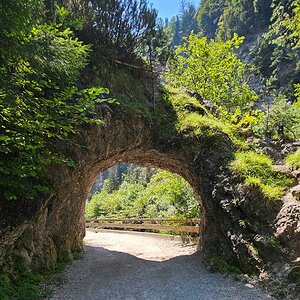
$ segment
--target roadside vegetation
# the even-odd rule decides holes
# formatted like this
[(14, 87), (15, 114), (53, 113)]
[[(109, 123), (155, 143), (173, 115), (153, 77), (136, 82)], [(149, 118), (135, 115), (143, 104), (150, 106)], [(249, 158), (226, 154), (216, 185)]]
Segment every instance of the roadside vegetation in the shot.
[[(25, 300), (44, 299), (48, 299), (51, 295), (51, 290), (42, 284), (60, 275), (70, 263), (62, 261), (57, 263), (54, 268), (39, 273), (35, 272), (30, 272), (20, 263), (17, 264), (18, 273), (12, 274), (0, 274), (0, 300)], [(78, 259), (82, 257), (82, 252), (78, 252), (73, 258)]]

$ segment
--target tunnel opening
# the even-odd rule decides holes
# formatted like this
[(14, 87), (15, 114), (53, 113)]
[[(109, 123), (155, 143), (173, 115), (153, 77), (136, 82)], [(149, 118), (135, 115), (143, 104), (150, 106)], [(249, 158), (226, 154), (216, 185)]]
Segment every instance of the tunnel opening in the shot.
[(142, 233), (149, 236), (158, 235), (164, 235), (164, 239), (172, 238), (178, 241), (181, 240), (185, 244), (197, 244), (198, 250), (201, 249), (201, 236), (203, 232), (204, 220), (204, 209), (200, 197), (198, 197), (190, 184), (181, 176), (176, 173), (157, 168), (129, 163), (116, 164), (100, 172), (96, 177), (89, 190), (85, 204), (85, 222), (89, 237), (91, 232), (137, 233)]

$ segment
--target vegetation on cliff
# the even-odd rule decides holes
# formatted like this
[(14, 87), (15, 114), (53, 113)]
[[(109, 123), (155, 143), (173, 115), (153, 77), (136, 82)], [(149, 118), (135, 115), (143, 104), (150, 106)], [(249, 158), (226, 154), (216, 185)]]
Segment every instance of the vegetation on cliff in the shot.
[(231, 163), (231, 167), (234, 172), (240, 176), (244, 181), (246, 187), (249, 187), (254, 189), (258, 189), (267, 200), (277, 200), (284, 195), (284, 193), (287, 189), (287, 188), (295, 181), (278, 172), (274, 171), (273, 167), (273, 163), (271, 159), (266, 155), (262, 154), (252, 151), (247, 151), (243, 152), (239, 152), (235, 153), (235, 158)]
[(229, 112), (233, 113), (238, 108), (244, 111), (253, 105), (256, 95), (245, 82), (245, 78), (247, 66), (232, 52), (239, 47), (244, 38), (235, 37), (225, 42), (212, 40), (208, 41), (207, 38), (201, 38), (196, 34), (192, 33), (183, 45), (177, 47), (173, 56), (169, 61), (166, 76), (167, 81), (171, 86), (183, 89), (184, 88), (197, 92), (203, 100), (211, 100), (216, 106), (220, 113), (222, 108)]
[[(55, 144), (60, 140), (65, 140), (70, 134), (75, 132), (75, 126), (86, 123), (101, 122), (94, 113), (94, 109), (98, 103), (102, 102), (100, 95), (107, 91), (97, 87), (83, 89), (76, 86), (80, 73), (87, 63), (90, 47), (77, 40), (72, 31), (61, 23), (43, 23), (42, 11), (40, 9), (41, 1), (29, 1), (25, 3), (21, 1), (15, 1), (16, 6), (8, 2), (1, 3), (1, 21), (3, 15), (12, 17), (7, 23), (15, 25), (6, 29), (1, 26), (2, 43), (0, 47), (1, 56), (0, 63), (0, 121), (1, 125), (0, 134), (1, 145), (0, 150), (1, 155), (0, 170), (0, 196), (10, 200), (14, 200), (20, 197), (34, 198), (40, 193), (48, 191), (48, 187), (46, 183), (46, 167), (53, 162), (72, 163), (66, 158), (60, 156), (55, 148)], [(32, 11), (41, 11), (41, 18), (34, 19)]]
[[(299, 61), (300, 37), (300, 0), (217, 0), (202, 0), (198, 10), (192, 5), (184, 6), (180, 15), (165, 24), (157, 19), (157, 12), (148, 6), (146, 0), (87, 0), (81, 1), (55, 0), (15, 0), (0, 2), (0, 201), (30, 199), (42, 196), (51, 189), (47, 176), (47, 168), (53, 163), (61, 163), (73, 168), (77, 163), (60, 153), (59, 147), (62, 143), (71, 148), (78, 128), (94, 124), (102, 125), (103, 121), (98, 118), (97, 109), (102, 103), (107, 103), (114, 97), (126, 109), (150, 118), (157, 129), (158, 139), (180, 138), (185, 141), (195, 141), (195, 148), (205, 137), (209, 141), (216, 139), (229, 142), (232, 161), (224, 160), (223, 165), (250, 191), (259, 192), (259, 200), (275, 200), (281, 197), (291, 184), (291, 180), (273, 170), (273, 161), (267, 156), (256, 152), (255, 141), (261, 138), (287, 140), (298, 139), (300, 135), (300, 65)], [(87, 206), (87, 215), (160, 217), (194, 217), (199, 208), (191, 190), (183, 180), (176, 175), (159, 171), (147, 183), (127, 177), (117, 189), (112, 189), (107, 181), (104, 189), (93, 197)], [(0, 276), (0, 296), (5, 299), (17, 292), (11, 286), (19, 278)], [(286, 157), (285, 163), (292, 168), (299, 168), (299, 151)], [(156, 66), (164, 73), (159, 83)]]
[(293, 92), (293, 85), (299, 82), (299, 51), (296, 46), (299, 40), (299, 4), (299, 0), (287, 0), (283, 1), (271, 0), (258, 0), (252, 1), (238, 0), (222, 0), (218, 1), (202, 0), (197, 15), (197, 19), (200, 26), (200, 33), (210, 38), (218, 38), (225, 40), (232, 38), (234, 34), (245, 37), (247, 45), (249, 49), (244, 49), (242, 55), (252, 62), (263, 77), (265, 83), (269, 88), (283, 91), (291, 96)]
[(296, 152), (292, 153), (287, 156), (286, 155), (285, 161), (286, 165), (292, 168), (296, 169), (300, 168), (300, 150), (299, 148)]
[[(198, 25), (195, 31), (200, 37), (205, 37), (209, 40), (214, 40), (226, 42), (236, 35), (244, 37), (244, 43), (235, 52), (243, 61), (251, 64), (251, 71), (248, 75), (247, 82), (250, 83), (251, 88), (255, 88), (258, 98), (259, 107), (265, 113), (265, 117), (262, 121), (263, 124), (256, 133), (266, 138), (298, 138), (299, 125), (299, 111), (296, 104), (297, 98), (297, 85), (300, 77), (299, 68), (299, 17), (300, 13), (298, 0), (278, 1), (274, 0), (262, 1), (243, 1), (222, 0), (216, 1), (202, 0), (196, 14), (191, 17), (190, 24), (197, 20)], [(176, 37), (176, 26), (170, 22), (173, 31), (168, 28), (167, 33), (173, 32)], [(180, 21), (185, 16), (182, 12), (178, 17)]]
[[(0, 34), (1, 38), (0, 54), (0, 138), (1, 142), (0, 151), (2, 158), (0, 164), (0, 197), (12, 200), (19, 198), (33, 198), (49, 190), (47, 179), (47, 166), (52, 163), (65, 163), (71, 166), (75, 163), (60, 154), (57, 147), (60, 140), (71, 144), (70, 135), (75, 133), (75, 127), (88, 123), (103, 124), (96, 114), (96, 107), (106, 101), (108, 90), (101, 88), (103, 81), (92, 84), (80, 83), (80, 76), (87, 65), (99, 60), (98, 54), (104, 49), (110, 53), (109, 59), (107, 55), (100, 56), (104, 61), (112, 63), (112, 59), (122, 58), (122, 55), (136, 57), (135, 51), (144, 47), (155, 28), (156, 12), (148, 8), (144, 0), (138, 6), (136, 1), (131, 3), (122, 1), (93, 2), (92, 6), (87, 3), (79, 4), (79, 11), (72, 6), (70, 12), (63, 7), (55, 6), (56, 1), (33, 0), (25, 2), (17, 0), (0, 4), (1, 12)], [(96, 63), (100, 71), (106, 63)], [(85, 43), (92, 41), (93, 47)], [(70, 3), (62, 1), (68, 7)], [(126, 89), (122, 84), (121, 88)]]

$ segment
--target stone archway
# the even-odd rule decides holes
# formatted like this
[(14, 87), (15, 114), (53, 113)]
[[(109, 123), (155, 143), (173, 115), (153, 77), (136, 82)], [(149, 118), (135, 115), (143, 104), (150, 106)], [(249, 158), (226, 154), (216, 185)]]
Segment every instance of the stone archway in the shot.
[[(70, 157), (76, 162), (75, 168), (58, 165), (49, 168), (49, 174), (54, 186), (53, 194), (48, 199), (38, 199), (33, 202), (5, 203), (1, 208), (0, 266), (11, 268), (16, 258), (30, 269), (53, 268), (57, 260), (71, 259), (74, 252), (81, 248), (85, 230), (84, 223), (84, 206), (89, 187), (99, 172), (117, 163), (133, 163), (165, 169), (183, 176), (190, 184), (205, 208), (206, 222), (202, 238), (204, 255), (209, 256), (217, 255), (230, 259), (246, 272), (261, 270), (267, 263), (278, 260), (278, 253), (268, 245), (268, 241), (273, 235), (275, 230), (273, 224), (281, 207), (270, 203), (262, 202), (239, 189), (239, 179), (231, 176), (226, 163), (232, 154), (233, 146), (229, 138), (223, 133), (202, 137), (187, 137), (177, 134), (162, 134), (155, 123), (144, 117), (127, 111), (119, 107), (103, 108), (99, 113), (106, 123), (104, 127), (93, 125), (78, 129), (75, 146), (60, 145), (61, 152)], [(244, 227), (240, 225), (240, 220), (250, 220), (248, 226)], [(242, 199), (238, 208), (233, 200), (238, 196)]]

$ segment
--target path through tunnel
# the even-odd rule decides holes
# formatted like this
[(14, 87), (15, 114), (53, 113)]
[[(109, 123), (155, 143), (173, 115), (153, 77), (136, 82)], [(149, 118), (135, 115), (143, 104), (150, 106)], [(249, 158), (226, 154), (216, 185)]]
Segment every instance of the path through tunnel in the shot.
[(186, 299), (192, 300), (205, 299), (217, 300), (222, 299), (234, 299), (255, 300), (270, 299), (266, 294), (252, 285), (239, 282), (232, 277), (210, 272), (205, 268), (202, 258), (194, 245), (183, 245), (180, 241), (158, 239), (148, 236), (111, 232), (93, 232), (87, 231), (84, 248), (85, 252), (83, 258), (74, 262), (64, 275), (63, 284), (56, 285), (51, 300), (79, 299), (86, 300), (115, 299), (113, 300), (130, 299), (142, 300), (157, 299), (173, 300)]
[[(145, 203), (143, 203), (144, 207), (134, 207), (135, 212), (131, 214), (128, 212), (119, 212), (125, 207), (111, 211), (106, 211), (106, 217), (118, 217), (161, 218), (172, 219), (176, 218), (175, 214), (177, 213), (179, 219), (199, 219), (199, 208), (201, 208), (201, 213), (202, 217), (201, 224), (201, 235), (205, 234), (205, 225), (203, 222), (206, 206), (202, 201), (199, 178), (194, 175), (183, 160), (159, 152), (154, 150), (144, 151), (138, 150), (129, 151), (122, 151), (106, 159), (100, 160), (96, 159), (91, 165), (85, 165), (84, 171), (71, 183), (72, 191), (68, 189), (61, 198), (70, 198), (65, 202), (66, 206), (59, 209), (59, 213), (64, 215), (58, 218), (62, 221), (61, 228), (65, 227), (66, 221), (69, 217), (73, 227), (68, 229), (66, 235), (62, 234), (63, 230), (61, 230), (56, 244), (65, 243), (68, 236), (76, 237), (80, 240), (84, 237), (85, 229), (84, 213), (86, 200), (91, 197), (90, 191), (93, 183), (99, 179), (99, 174), (105, 174), (105, 170), (112, 170), (112, 167), (118, 165), (124, 166), (133, 164), (144, 167), (139, 172), (149, 172), (148, 177), (154, 167), (166, 171), (159, 171), (165, 174), (170, 174), (169, 185), (174, 180), (179, 186), (173, 188), (180, 189), (184, 185), (189, 191), (189, 197), (192, 198), (191, 202), (196, 201), (198, 205), (189, 208), (185, 207), (186, 212), (166, 212), (166, 206), (161, 212), (157, 206), (168, 205), (163, 197), (162, 184), (159, 188), (161, 193), (159, 196), (161, 199), (152, 205), (151, 209), (155, 211), (150, 211), (149, 207), (145, 209)], [(113, 191), (107, 191), (113, 187), (105, 186), (106, 190), (97, 198), (105, 204), (105, 200), (111, 201), (105, 209), (112, 208), (121, 203), (116, 203), (116, 197), (109, 195)], [(132, 185), (126, 188), (136, 189), (137, 188), (142, 189), (136, 202), (140, 202), (145, 199), (145, 194), (150, 193), (149, 189), (142, 188), (142, 184)], [(101, 217), (101, 207), (96, 207), (91, 208), (92, 204), (86, 204), (90, 211), (89, 217)], [(135, 190), (127, 191), (122, 190), (123, 193), (130, 193), (132, 194), (124, 197), (136, 195)], [(106, 178), (106, 185), (113, 184)], [(71, 210), (72, 214), (65, 215), (65, 212)], [(151, 186), (153, 190), (157, 189), (153, 183)], [(95, 213), (91, 213), (92, 209), (99, 212)], [(177, 194), (173, 191), (166, 191), (170, 193)], [(141, 205), (141, 203), (134, 203), (134, 205)], [(182, 223), (176, 225), (190, 225)], [(71, 235), (69, 229), (74, 230)], [(151, 181), (151, 176), (146, 181)], [(78, 221), (73, 223), (74, 218)], [(181, 199), (177, 199), (178, 204)], [(67, 245), (62, 246), (65, 249)], [(56, 219), (58, 214), (55, 214)], [(149, 201), (149, 194), (147, 196)], [(123, 189), (125, 188), (123, 183)], [(102, 217), (104, 216), (102, 211)]]
[[(196, 197), (201, 203), (205, 216), (205, 224), (202, 231), (202, 246), (205, 257), (220, 256), (234, 260), (246, 272), (252, 272), (260, 266), (262, 260), (253, 251), (256, 236), (264, 238), (272, 235), (272, 228), (266, 223), (265, 218), (274, 219), (278, 212), (278, 208), (264, 203), (246, 194), (241, 194), (239, 187), (239, 179), (231, 175), (228, 169), (228, 162), (232, 158), (234, 147), (227, 135), (220, 132), (191, 137), (187, 134), (168, 132), (168, 127), (162, 128), (147, 118), (119, 107), (112, 107), (108, 109), (104, 107), (99, 114), (105, 122), (104, 126), (92, 124), (78, 129), (72, 145), (61, 143), (60, 152), (66, 157), (70, 157), (75, 163), (75, 167), (58, 164), (49, 167), (49, 177), (53, 185), (53, 192), (50, 197), (37, 199), (32, 202), (7, 203), (1, 208), (2, 228), (1, 243), (0, 264), (9, 263), (17, 256), (24, 260), (24, 264), (32, 270), (49, 269), (53, 268), (57, 261), (71, 259), (76, 252), (82, 248), (82, 242), (85, 235), (85, 222), (84, 215), (85, 205), (91, 186), (98, 174), (117, 164), (134, 164), (145, 167), (162, 169), (180, 175), (190, 184)], [(240, 220), (251, 220), (251, 227), (241, 227)], [(243, 199), (238, 207), (234, 201), (238, 197)], [(254, 247), (265, 246), (257, 243)], [(9, 260), (7, 249), (9, 249)]]
[[(213, 299), (271, 299), (253, 285), (238, 282), (231, 277), (209, 272), (206, 267), (205, 259), (195, 244), (186, 242), (179, 236), (174, 236), (140, 232), (95, 229), (88, 228), (84, 241), (84, 255), (82, 259), (74, 262), (65, 275), (64, 284), (54, 288), (52, 299), (113, 299), (117, 300), (126, 299)], [(190, 179), (187, 173), (181, 172), (186, 168), (175, 168), (181, 164), (168, 165), (168, 169), (174, 173), (152, 167), (157, 166), (166, 168), (167, 159), (155, 165), (152, 160), (148, 161), (139, 160), (139, 166), (132, 164), (132, 160), (119, 160), (108, 169), (96, 168), (85, 194), (85, 218), (115, 218), (119, 220), (126, 218), (199, 218), (200, 213), (204, 213), (199, 192), (173, 170), (180, 172)], [(158, 154), (154, 160), (157, 162)], [(182, 202), (176, 196), (181, 197)]]

